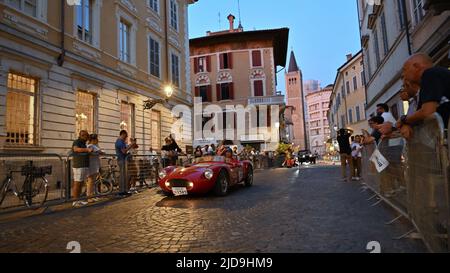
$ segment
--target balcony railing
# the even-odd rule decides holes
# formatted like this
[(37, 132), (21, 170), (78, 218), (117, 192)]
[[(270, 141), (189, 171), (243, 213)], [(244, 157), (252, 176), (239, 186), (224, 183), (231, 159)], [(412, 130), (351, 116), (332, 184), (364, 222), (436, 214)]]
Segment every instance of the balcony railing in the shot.
[(285, 97), (282, 95), (276, 95), (278, 96), (274, 96), (256, 97), (252, 97), (248, 99), (248, 104), (251, 105), (281, 105), (285, 103)]

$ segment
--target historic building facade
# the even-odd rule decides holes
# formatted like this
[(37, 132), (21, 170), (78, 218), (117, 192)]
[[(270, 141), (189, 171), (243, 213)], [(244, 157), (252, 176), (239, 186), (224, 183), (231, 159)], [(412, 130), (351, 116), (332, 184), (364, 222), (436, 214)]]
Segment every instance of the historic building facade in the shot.
[(444, 1), (434, 0), (406, 0), (384, 1), (373, 1), (357, 0), (358, 5), (359, 21), (363, 54), (367, 94), (367, 116), (375, 115), (377, 103), (388, 103), (395, 118), (407, 111), (407, 103), (403, 103), (398, 95), (402, 85), (401, 76), (402, 65), (409, 56), (417, 52), (423, 52), (429, 54), (433, 59), (435, 64), (450, 67), (449, 52), (450, 46), (449, 42), (450, 34), (450, 5)]
[[(202, 99), (205, 108), (211, 105), (220, 105), (219, 114), (219, 122), (225, 130), (225, 134), (213, 137), (201, 135), (194, 139), (195, 145), (215, 143), (223, 139), (234, 140), (237, 144), (254, 146), (257, 150), (272, 150), (276, 148), (272, 144), (277, 144), (284, 132), (284, 123), (274, 121), (274, 115), (278, 118), (283, 115), (278, 111), (273, 112), (270, 106), (275, 105), (282, 109), (285, 104), (284, 96), (277, 92), (276, 71), (278, 66), (284, 67), (286, 62), (288, 38), (289, 29), (285, 28), (269, 30), (244, 31), (242, 27), (234, 28), (234, 15), (228, 16), (230, 27), (227, 31), (214, 32), (207, 32), (207, 36), (190, 40), (191, 70), (191, 89), (194, 96)], [(264, 111), (264, 118), (256, 117), (254, 121), (250, 121), (248, 115), (243, 119), (238, 119), (236, 112), (232, 111), (227, 111), (226, 106), (254, 106), (259, 110)], [(242, 134), (238, 134), (236, 129), (245, 124), (246, 130), (250, 125), (258, 128), (256, 132), (251, 133), (247, 130)], [(203, 116), (199, 130), (203, 128), (208, 117)]]
[(314, 153), (316, 152), (320, 154), (320, 155), (324, 155), (326, 151), (326, 142), (330, 137), (330, 132), (329, 123), (327, 117), (328, 112), (329, 108), (330, 97), (333, 90), (333, 85), (330, 85), (318, 91), (309, 93), (306, 97), (308, 120), (309, 150)]
[(337, 130), (344, 128), (353, 130), (355, 135), (362, 135), (362, 129), (368, 129), (365, 112), (365, 105), (366, 101), (364, 76), (362, 56), (362, 52), (358, 52), (354, 57), (352, 54), (347, 55), (347, 60), (337, 71), (336, 79), (334, 85), (333, 91), (330, 98), (330, 107), (328, 119), (330, 124), (331, 139), (336, 140), (337, 134)]
[[(176, 104), (192, 105), (192, 99), (189, 82), (188, 7), (195, 0), (151, 0), (147, 1), (127, 0), (114, 1), (100, 0), (81, 0), (78, 6), (65, 1), (48, 1), (0, 0), (0, 132), (3, 150), (67, 153), (81, 128), (99, 134), (100, 144), (107, 152), (114, 152), (114, 143), (121, 129), (127, 129), (131, 136), (137, 138), (142, 150), (160, 149), (163, 138), (174, 132), (181, 145), (192, 145), (191, 115), (185, 115), (179, 120), (171, 114), (170, 107)], [(168, 105), (159, 104), (151, 109), (144, 110), (144, 101), (167, 98), (164, 90), (174, 90)], [(172, 131), (173, 122), (179, 122), (178, 130)]]

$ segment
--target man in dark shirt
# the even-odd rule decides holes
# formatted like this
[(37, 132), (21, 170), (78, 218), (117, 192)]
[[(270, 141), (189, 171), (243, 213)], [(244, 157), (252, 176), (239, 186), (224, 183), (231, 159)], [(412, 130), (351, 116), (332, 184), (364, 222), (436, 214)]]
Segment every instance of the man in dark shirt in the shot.
[(72, 148), (73, 158), (72, 162), (73, 174), (73, 179), (74, 181), (72, 187), (72, 198), (76, 200), (73, 204), (74, 207), (82, 206), (88, 203), (83, 201), (77, 201), (80, 197), (83, 184), (89, 176), (89, 155), (92, 151), (92, 148), (87, 148), (86, 143), (89, 138), (89, 133), (83, 129), (79, 134), (79, 138), (73, 142)]
[(368, 120), (369, 126), (372, 130), (372, 132), (370, 135), (366, 135), (365, 137), (364, 144), (374, 144), (372, 143), (378, 144), (382, 136), (382, 133), (377, 129), (379, 125), (385, 124), (384, 123), (384, 118), (381, 116), (375, 116)]
[[(121, 173), (126, 173), (126, 163), (129, 158), (129, 150), (136, 148), (136, 144), (127, 145), (128, 133), (126, 130), (121, 130), (119, 136), (119, 137), (116, 141), (115, 145), (115, 149), (118, 163)], [(128, 191), (131, 185), (135, 185), (135, 176), (128, 176), (130, 177), (121, 180), (120, 191), (119, 195), (125, 196), (130, 193)]]
[(350, 138), (353, 133), (353, 131), (352, 130), (340, 129), (337, 139), (339, 145), (339, 149), (341, 160), (342, 179), (343, 181), (347, 181), (347, 173), (346, 169), (347, 165), (349, 166), (351, 171), (352, 165), (352, 161), (351, 152), (352, 152), (350, 144)]
[(410, 127), (422, 121), (437, 112), (442, 116), (445, 125), (447, 128), (450, 114), (450, 72), (448, 69), (441, 67), (433, 67), (433, 61), (427, 54), (419, 53), (409, 58), (404, 64), (403, 69), (402, 76), (404, 80), (416, 85), (420, 86), (418, 106), (417, 110), (414, 114), (402, 117), (396, 126), (402, 129), (402, 134), (406, 139), (410, 139), (412, 136), (412, 128)]

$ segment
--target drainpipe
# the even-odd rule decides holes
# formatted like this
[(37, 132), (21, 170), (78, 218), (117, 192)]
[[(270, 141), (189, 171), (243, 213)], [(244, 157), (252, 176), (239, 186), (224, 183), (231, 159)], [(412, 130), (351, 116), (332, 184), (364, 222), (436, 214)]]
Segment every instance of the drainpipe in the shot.
[(60, 45), (61, 53), (58, 57), (57, 59), (57, 63), (59, 66), (63, 66), (65, 59), (66, 50), (65, 49), (65, 8), (66, 0), (61, 0), (61, 20), (60, 24), (61, 32), (61, 38)]
[(403, 15), (405, 22), (404, 21), (405, 27), (406, 35), (408, 47), (408, 51), (409, 55), (412, 55), (412, 47), (410, 33), (409, 29), (409, 25), (406, 8), (406, 0), (402, 0), (401, 3), (403, 11)]
[(166, 58), (166, 68), (165, 72), (166, 76), (165, 79), (166, 83), (169, 83), (170, 82), (169, 75), (170, 77), (169, 70), (170, 63), (169, 54), (169, 43), (168, 38), (169, 32), (168, 21), (170, 16), (168, 13), (168, 4), (170, 4), (170, 1), (165, 1), (164, 7), (165, 25), (164, 23), (165, 33), (165, 38)]

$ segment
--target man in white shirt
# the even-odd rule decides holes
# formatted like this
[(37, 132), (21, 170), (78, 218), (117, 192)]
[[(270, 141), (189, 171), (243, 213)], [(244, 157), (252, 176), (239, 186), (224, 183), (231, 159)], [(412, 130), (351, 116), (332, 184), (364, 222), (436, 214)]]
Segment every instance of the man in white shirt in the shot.
[(393, 116), (389, 111), (389, 107), (387, 104), (383, 103), (384, 104), (378, 104), (377, 107), (377, 115), (383, 117), (384, 121), (384, 123), (383, 124), (378, 126), (378, 130), (381, 132), (383, 136), (389, 136), (393, 131), (395, 127), (397, 122)]

